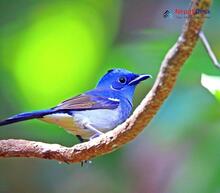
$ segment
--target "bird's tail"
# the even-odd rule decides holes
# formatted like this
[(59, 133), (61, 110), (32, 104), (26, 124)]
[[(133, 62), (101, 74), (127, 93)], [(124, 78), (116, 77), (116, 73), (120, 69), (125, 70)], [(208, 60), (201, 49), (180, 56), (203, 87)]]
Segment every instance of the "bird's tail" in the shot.
[(30, 119), (41, 118), (46, 115), (50, 114), (54, 112), (52, 109), (48, 109), (50, 110), (44, 110), (29, 112), (18, 114), (1, 121), (0, 122), (0, 126), (6, 125), (22, 121), (28, 120)]

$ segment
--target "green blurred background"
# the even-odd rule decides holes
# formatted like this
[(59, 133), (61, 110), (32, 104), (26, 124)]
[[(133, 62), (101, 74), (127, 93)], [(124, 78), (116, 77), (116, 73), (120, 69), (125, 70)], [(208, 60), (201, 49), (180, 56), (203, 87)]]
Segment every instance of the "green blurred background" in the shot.
[[(47, 108), (55, 105), (65, 99), (83, 92), (94, 87), (99, 78), (110, 68), (120, 67), (128, 69), (137, 73), (150, 73), (155, 78), (163, 58), (168, 50), (174, 43), (180, 33), (184, 19), (170, 18), (163, 18), (163, 12), (168, 9), (180, 8), (184, 9), (188, 8), (189, 1), (157, 0), (105, 0), (101, 1), (89, 0), (0, 0), (0, 119), (20, 112)], [(32, 159), (0, 159), (0, 193), (46, 193), (50, 192), (59, 193), (151, 193), (220, 193), (220, 105), (211, 94), (200, 85), (201, 72), (213, 75), (220, 75), (219, 71), (215, 69), (200, 42), (180, 73), (176, 86), (171, 95), (149, 126), (134, 141), (113, 153), (96, 158), (89, 164), (82, 168), (79, 164), (60, 164), (56, 161)], [(0, 128), (0, 139), (15, 138), (33, 140), (70, 146), (78, 142), (75, 137), (67, 133), (63, 129), (34, 120)], [(216, 0), (211, 9), (211, 13), (205, 24), (204, 29), (216, 54), (220, 59), (220, 1)], [(136, 107), (152, 86), (154, 80), (144, 82), (137, 88), (134, 103)]]

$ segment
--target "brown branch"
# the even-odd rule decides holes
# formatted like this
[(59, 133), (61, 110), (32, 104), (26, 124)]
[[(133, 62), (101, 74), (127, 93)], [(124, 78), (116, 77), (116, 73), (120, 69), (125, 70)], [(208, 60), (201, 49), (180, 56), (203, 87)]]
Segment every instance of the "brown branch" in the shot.
[(204, 46), (208, 54), (214, 65), (218, 68), (220, 68), (220, 64), (217, 59), (217, 58), (212, 49), (204, 33), (204, 32), (201, 31), (199, 34), (200, 39)]
[[(190, 55), (197, 42), (200, 31), (205, 19), (204, 15), (200, 14), (189, 18), (187, 18), (182, 33), (175, 44), (166, 55), (163, 61), (156, 81), (152, 89), (137, 108), (129, 119), (115, 129), (95, 139), (85, 143), (75, 145), (70, 148), (55, 144), (49, 144), (38, 142), (23, 140), (18, 140), (12, 139), (0, 141), (0, 157), (32, 157), (37, 158), (52, 159), (64, 162), (79, 162), (84, 160), (88, 160), (94, 157), (109, 153), (117, 149), (123, 145), (129, 142), (133, 139), (147, 126), (159, 109), (171, 91), (176, 81), (176, 79), (181, 68)], [(193, 0), (192, 9), (209, 9), (212, 0)]]

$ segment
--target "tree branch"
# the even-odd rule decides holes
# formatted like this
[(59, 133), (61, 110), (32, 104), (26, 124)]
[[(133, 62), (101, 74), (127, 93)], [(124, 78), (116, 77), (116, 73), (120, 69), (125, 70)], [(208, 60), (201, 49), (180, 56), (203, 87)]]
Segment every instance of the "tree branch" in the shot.
[[(192, 51), (195, 46), (199, 36), (200, 31), (205, 19), (204, 15), (200, 14), (187, 18), (181, 34), (174, 46), (168, 51), (163, 61), (157, 78), (153, 87), (134, 112), (130, 118), (113, 130), (95, 139), (85, 143), (75, 145), (70, 148), (55, 144), (49, 144), (38, 142), (23, 140), (18, 140), (12, 139), (0, 141), (0, 157), (30, 157), (37, 158), (52, 159), (64, 162), (79, 162), (84, 160), (88, 160), (94, 157), (109, 153), (115, 150), (134, 139), (149, 123), (157, 112), (171, 91), (176, 81), (176, 79), (181, 68), (192, 52)], [(193, 0), (191, 9), (201, 9), (205, 10), (209, 9), (212, 0)]]
[(218, 68), (220, 68), (220, 64), (217, 59), (207, 39), (204, 33), (205, 32), (200, 31), (199, 36), (208, 54), (214, 65)]

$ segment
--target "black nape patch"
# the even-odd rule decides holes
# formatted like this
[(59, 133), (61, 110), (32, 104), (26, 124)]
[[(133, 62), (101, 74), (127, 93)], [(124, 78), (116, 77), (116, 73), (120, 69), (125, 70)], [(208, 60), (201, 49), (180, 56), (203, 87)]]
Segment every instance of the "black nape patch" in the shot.
[(111, 69), (106, 72), (109, 73), (115, 70), (113, 69)]

